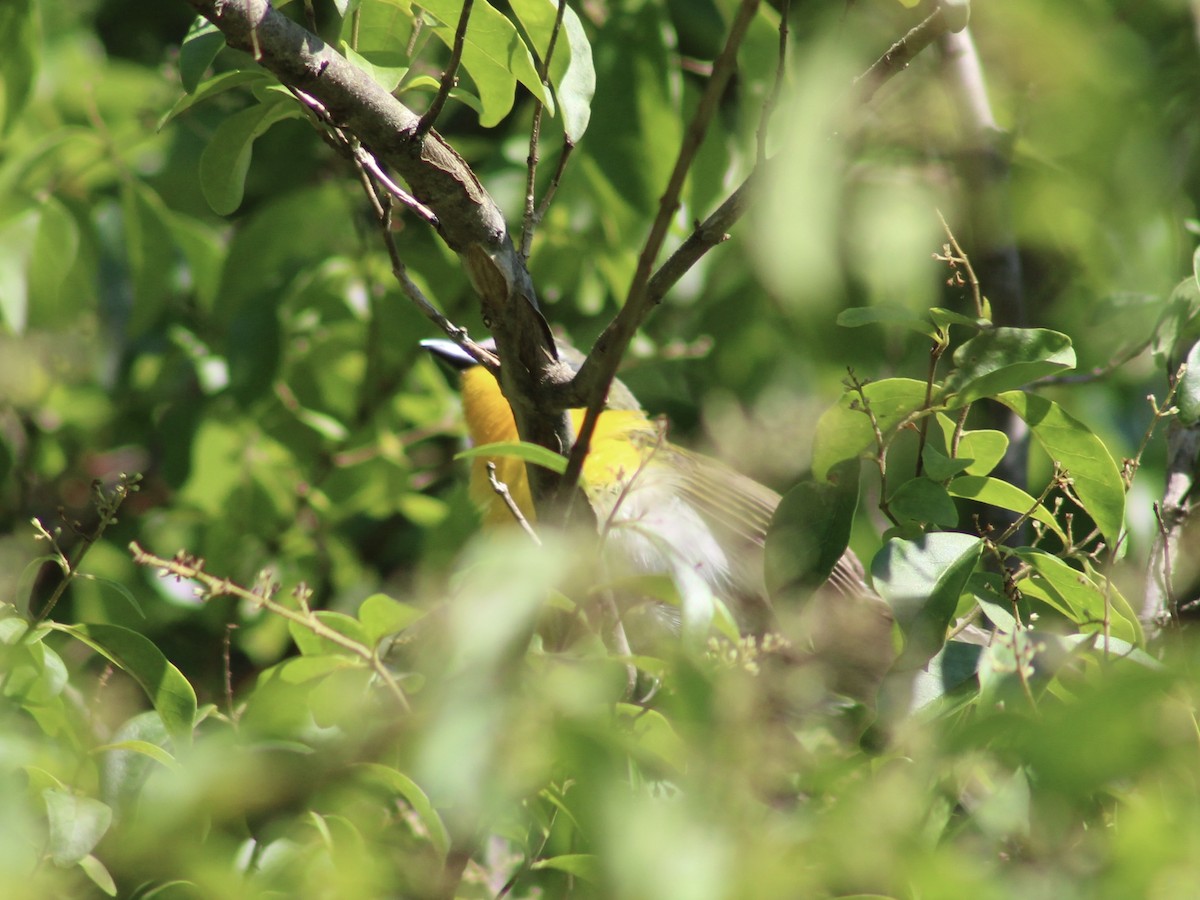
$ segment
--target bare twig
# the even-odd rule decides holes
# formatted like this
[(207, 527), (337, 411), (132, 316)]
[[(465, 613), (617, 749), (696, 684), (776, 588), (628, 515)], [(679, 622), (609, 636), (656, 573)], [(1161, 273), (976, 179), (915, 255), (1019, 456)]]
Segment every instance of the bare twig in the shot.
[(129, 475), (121, 474), (117, 484), (110, 490), (105, 490), (99, 481), (92, 482), (93, 506), (100, 517), (97, 525), (88, 532), (67, 520), (68, 525), (82, 540), (71, 554), (63, 550), (58, 539), (61, 534), (61, 527), (49, 531), (38, 518), (31, 520), (37, 532), (35, 540), (47, 540), (63, 576), (42, 609), (35, 614), (31, 607), (28, 627), (18, 640), (24, 640), (36, 626), (48, 617), (72, 582), (78, 577), (79, 566), (90, 549), (103, 535), (109, 525), (117, 522), (117, 514), (128, 495), (140, 489), (141, 474)]
[(361, 145), (356, 143), (352, 146), (351, 151), (356, 162), (372, 174), (380, 185), (393, 197), (406, 207), (415, 213), (427, 224), (435, 228), (439, 226), (439, 220), (435, 213), (406, 191), (399, 187), (381, 167), (373, 155), (366, 151)]
[(756, 136), (757, 166), (762, 166), (766, 160), (766, 147), (768, 126), (780, 94), (786, 69), (786, 55), (789, 26), (790, 0), (782, 0), (779, 10), (780, 19), (777, 67), (773, 83), (764, 103)]
[(452, 89), (456, 86), (458, 69), (460, 64), (469, 20), (474, 0), (463, 0), (463, 4), (455, 31), (450, 58), (444, 71), (437, 93), (416, 126), (413, 136), (416, 141), (423, 141), (434, 125)]
[(128, 547), (136, 564), (159, 569), (161, 574), (198, 582), (204, 587), (200, 594), (205, 600), (224, 595), (233, 596), (297, 624), (323, 639), (333, 643), (365, 661), (385, 685), (402, 710), (406, 712), (410, 710), (409, 702), (402, 688), (373, 649), (329, 627), (309, 610), (297, 611), (276, 601), (272, 596), (277, 586), (262, 584), (255, 590), (250, 590), (228, 579), (215, 577), (204, 570), (204, 561), (181, 551), (172, 559), (162, 558), (148, 552), (135, 542), (131, 542)]
[(905, 69), (915, 56), (950, 29), (943, 11), (940, 7), (897, 41), (859, 77), (854, 82), (858, 103), (867, 103), (883, 84), (896, 74)]
[(530, 538), (536, 546), (542, 546), (542, 542), (513, 498), (507, 485), (499, 481), (496, 474), (496, 463), (488, 459), (486, 466), (488, 481), (494, 492), (500, 497), (515, 520)]
[(686, 132), (667, 186), (660, 200), (658, 212), (640, 255), (632, 282), (622, 309), (601, 335), (575, 378), (588, 394), (587, 410), (569, 459), (562, 490), (572, 490), (577, 482), (599, 414), (603, 409), (610, 385), (632, 337), (653, 306), (649, 289), (652, 268), (665, 240), (671, 220), (677, 208), (684, 182), (736, 64), (737, 51), (758, 8), (759, 0), (742, 0), (729, 30), (724, 48), (714, 63), (713, 73)]
[(961, 285), (964, 281), (962, 270), (966, 273), (965, 281), (970, 288), (976, 316), (985, 319), (986, 308), (979, 280), (968, 256), (962, 248), (942, 213), (938, 209), (937, 214), (948, 241), (941, 254), (934, 254), (934, 258), (947, 263), (954, 274), (948, 283), (952, 285)]
[[(535, 98), (535, 104), (531, 127), (529, 150), (527, 157), (527, 178), (523, 224), (519, 248), (519, 253), (523, 259), (528, 259), (530, 253), (533, 235), (538, 217), (535, 198), (536, 188), (536, 173), (539, 160), (539, 148), (541, 121), (544, 110), (543, 104)], [(559, 0), (554, 23), (545, 54), (539, 68), (539, 78), (544, 89), (548, 94), (551, 89), (549, 75), (550, 65), (561, 28), (566, 6), (566, 0)], [(559, 175), (565, 165), (565, 154), (560, 159)]]

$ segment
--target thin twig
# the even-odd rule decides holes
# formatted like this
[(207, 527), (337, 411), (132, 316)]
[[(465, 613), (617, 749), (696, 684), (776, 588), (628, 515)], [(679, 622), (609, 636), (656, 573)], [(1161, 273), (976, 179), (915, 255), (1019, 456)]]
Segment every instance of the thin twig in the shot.
[(555, 171), (547, 187), (544, 195), (532, 219), (532, 226), (535, 231), (546, 214), (559, 186), (567, 164), (576, 145), (569, 136), (564, 135), (564, 139)]
[(273, 588), (264, 585), (258, 590), (250, 590), (226, 578), (219, 578), (204, 571), (204, 561), (181, 551), (172, 559), (162, 558), (148, 552), (134, 541), (127, 546), (136, 564), (159, 569), (161, 574), (198, 582), (205, 588), (200, 594), (205, 600), (224, 595), (236, 597), (303, 627), (318, 637), (333, 643), (365, 661), (387, 687), (402, 710), (409, 712), (410, 704), (402, 688), (373, 649), (331, 628), (309, 611), (303, 612), (292, 609), (273, 599)]
[(350, 148), (355, 160), (372, 174), (385, 190), (407, 208), (414, 212), (427, 224), (435, 228), (439, 227), (440, 223), (435, 213), (409, 193), (398, 186), (382, 168), (374, 156), (359, 144), (356, 143)]
[[(519, 250), (521, 258), (527, 260), (530, 253), (533, 235), (536, 225), (536, 172), (539, 160), (539, 146), (541, 122), (545, 106), (535, 98), (530, 137), (529, 151), (527, 157), (527, 178), (523, 224)], [(566, 7), (566, 0), (559, 0), (554, 23), (548, 43), (546, 53), (541, 62), (538, 74), (544, 90), (548, 95), (551, 89), (549, 74), (550, 65), (561, 27)]]
[(95, 543), (100, 540), (108, 526), (118, 521), (117, 514), (128, 495), (140, 489), (141, 474), (130, 475), (120, 474), (118, 483), (107, 493), (99, 481), (92, 482), (93, 505), (99, 515), (99, 521), (91, 531), (85, 532), (64, 517), (68, 525), (82, 539), (73, 554), (66, 553), (58, 543), (61, 527), (49, 532), (38, 518), (31, 520), (37, 532), (35, 539), (48, 541), (63, 576), (40, 611), (35, 614), (31, 607), (29, 622), (25, 631), (17, 641), (22, 641), (33, 632), (34, 628), (49, 616), (67, 589), (76, 578), (83, 559)]
[(455, 32), (450, 57), (433, 101), (421, 117), (413, 133), (414, 141), (423, 141), (435, 123), (451, 91), (457, 85), (457, 73), (461, 60), (469, 18), (473, 5), (473, 0), (464, 0)]
[(493, 490), (503, 501), (516, 522), (520, 525), (536, 546), (541, 547), (542, 543), (540, 539), (513, 498), (507, 484), (499, 481), (496, 474), (496, 465), (494, 461), (488, 460), (486, 466), (488, 481)]
[(937, 210), (938, 217), (948, 240), (948, 244), (941, 255), (935, 254), (935, 258), (947, 262), (954, 271), (954, 276), (951, 282), (961, 284), (963, 279), (957, 267), (961, 265), (967, 274), (966, 281), (970, 288), (977, 317), (985, 319), (985, 305), (979, 280), (969, 258), (958, 242), (941, 211)]
[(880, 87), (892, 77), (905, 69), (915, 56), (949, 30), (943, 11), (940, 7), (896, 42), (860, 76), (854, 80), (858, 103), (863, 104), (869, 101)]
[(768, 125), (778, 101), (781, 92), (786, 66), (786, 54), (789, 29), (788, 22), (790, 10), (790, 0), (782, 0), (779, 10), (780, 19), (777, 66), (773, 83), (764, 102), (756, 135), (756, 166), (762, 166), (765, 162)]
[(585, 416), (570, 456), (560, 490), (573, 491), (579, 477), (597, 421), (619, 364), (634, 334), (652, 307), (649, 288), (652, 269), (664, 242), (672, 219), (679, 205), (679, 199), (685, 180), (736, 65), (737, 51), (759, 6), (759, 0), (742, 0), (729, 30), (725, 45), (714, 64), (712, 76), (687, 129), (666, 189), (660, 200), (658, 212), (641, 252), (626, 300), (621, 310), (601, 335), (575, 378), (587, 385), (590, 394)]

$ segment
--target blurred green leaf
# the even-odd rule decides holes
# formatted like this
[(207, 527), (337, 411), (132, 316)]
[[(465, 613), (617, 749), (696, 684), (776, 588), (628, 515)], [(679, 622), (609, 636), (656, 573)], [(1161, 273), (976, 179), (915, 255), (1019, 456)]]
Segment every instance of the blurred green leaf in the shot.
[[(370, 647), (374, 644), (363, 624), (353, 617), (339, 612), (324, 610), (318, 610), (312, 613), (321, 624), (347, 637), (364, 646)], [(305, 656), (320, 656), (331, 654), (346, 653), (345, 649), (314, 632), (298, 622), (289, 621), (288, 627), (295, 644)]]
[(450, 841), (447, 829), (426, 795), (414, 781), (394, 768), (374, 763), (361, 763), (355, 769), (365, 777), (380, 784), (403, 797), (425, 826), (429, 838), (440, 857), (445, 857), (449, 849)]
[(112, 821), (112, 809), (105, 804), (95, 799), (55, 789), (46, 789), (42, 794), (46, 808), (49, 829), (47, 849), (51, 858), (56, 865), (65, 867), (77, 864), (92, 851), (107, 831)]
[(374, 594), (363, 600), (359, 607), (358, 618), (362, 625), (368, 644), (372, 646), (382, 638), (402, 631), (424, 616), (424, 612), (408, 604), (403, 603), (383, 594)]
[(225, 39), (220, 30), (206, 19), (198, 16), (193, 22), (180, 48), (179, 57), (179, 68), (181, 83), (186, 93), (191, 94), (196, 90), (206, 72), (218, 53), (225, 45)]
[(52, 628), (67, 634), (86, 644), (133, 677), (140, 684), (161, 717), (168, 732), (179, 746), (190, 746), (196, 711), (196, 696), (189, 682), (149, 639), (138, 633), (116, 625), (96, 624), (65, 625), (58, 623), (49, 623)]
[(917, 315), (902, 307), (881, 306), (855, 307), (841, 311), (836, 318), (837, 324), (845, 327), (856, 328), (871, 324), (896, 325), (932, 338), (936, 336), (936, 329), (926, 318)]
[(527, 462), (536, 464), (560, 474), (565, 473), (567, 464), (566, 458), (539, 445), (523, 442), (496, 442), (470, 448), (455, 455), (456, 460), (496, 457), (504, 457), (521, 459)]
[(535, 870), (553, 869), (564, 872), (590, 883), (597, 883), (599, 879), (599, 861), (594, 855), (586, 854), (566, 854), (535, 861), (530, 868)]
[(8, 134), (18, 119), (31, 96), (38, 72), (41, 55), (40, 15), (32, 0), (12, 0), (0, 6), (0, 79), (4, 86), (3, 106), (0, 110), (0, 133)]
[(211, 138), (200, 159), (200, 182), (205, 198), (213, 210), (220, 215), (230, 215), (241, 205), (246, 177), (249, 170), (254, 142), (274, 124), (285, 119), (300, 117), (301, 113), (294, 102), (288, 97), (273, 95), (266, 100), (226, 118)]
[(792, 588), (807, 593), (824, 583), (848, 545), (858, 502), (860, 463), (856, 459), (842, 462), (829, 472), (827, 481), (806, 480), (797, 485), (783, 497), (772, 518), (764, 546), (767, 593), (773, 596)]

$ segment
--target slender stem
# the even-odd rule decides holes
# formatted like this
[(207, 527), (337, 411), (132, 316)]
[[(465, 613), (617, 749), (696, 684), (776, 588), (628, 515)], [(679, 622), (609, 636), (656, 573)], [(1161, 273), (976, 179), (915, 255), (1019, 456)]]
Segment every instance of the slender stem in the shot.
[(402, 710), (410, 712), (410, 704), (402, 688), (373, 649), (327, 626), (310, 611), (296, 611), (273, 599), (270, 590), (264, 589), (252, 591), (226, 578), (218, 578), (203, 570), (203, 561), (181, 551), (172, 559), (162, 558), (148, 552), (135, 542), (131, 542), (128, 548), (137, 564), (159, 569), (163, 574), (198, 582), (204, 586), (205, 600), (224, 595), (237, 597), (305, 628), (315, 635), (336, 645), (362, 659), (372, 668), (391, 693)]
[(786, 55), (789, 26), (790, 0), (782, 0), (779, 10), (780, 19), (777, 67), (773, 84), (764, 103), (756, 136), (757, 154), (756, 165), (761, 166), (766, 162), (766, 147), (768, 126), (781, 92), (786, 66)]
[(880, 87), (896, 74), (904, 70), (916, 55), (949, 30), (943, 11), (940, 7), (896, 42), (854, 82), (859, 103), (867, 103)]
[(571, 491), (577, 482), (600, 414), (618, 366), (634, 334), (653, 306), (649, 286), (652, 268), (665, 240), (672, 219), (677, 209), (684, 182), (716, 111), (729, 79), (736, 67), (737, 51), (759, 6), (759, 0), (742, 0), (729, 31), (724, 48), (714, 63), (712, 75), (688, 127), (665, 191), (660, 200), (658, 212), (641, 252), (626, 300), (621, 310), (597, 341), (575, 378), (588, 385), (589, 399), (584, 419), (569, 459), (560, 490)]
[(465, 37), (474, 0), (464, 0), (455, 32), (451, 54), (434, 99), (417, 124), (413, 137), (418, 141), (422, 141), (432, 128), (442, 109), (451, 90), (457, 83), (457, 73), (461, 60)]
[(542, 542), (530, 524), (512, 496), (507, 484), (499, 481), (496, 474), (496, 463), (490, 460), (486, 464), (488, 481), (494, 492), (500, 497), (515, 520), (530, 538), (536, 546), (541, 547)]
[[(527, 157), (527, 178), (523, 224), (519, 251), (522, 259), (528, 259), (537, 218), (536, 199), (536, 172), (539, 160), (539, 148), (541, 121), (544, 110), (543, 104), (535, 99), (535, 106), (531, 127), (529, 151)], [(555, 20), (544, 57), (539, 68), (539, 78), (544, 90), (549, 94), (551, 89), (549, 71), (551, 61), (561, 27), (566, 7), (566, 0), (559, 0)]]

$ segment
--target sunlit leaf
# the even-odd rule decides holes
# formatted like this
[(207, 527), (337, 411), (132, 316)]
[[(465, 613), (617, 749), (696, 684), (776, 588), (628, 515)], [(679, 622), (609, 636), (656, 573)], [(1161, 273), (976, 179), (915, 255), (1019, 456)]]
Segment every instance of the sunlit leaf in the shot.
[(1074, 368), (1077, 360), (1069, 337), (1058, 332), (1042, 329), (992, 328), (983, 331), (957, 348), (953, 356), (955, 369), (943, 387), (949, 408), (958, 408), (982, 398), (1023, 386), (1040, 378)]
[(1037, 395), (1013, 391), (997, 395), (996, 399), (1010, 408), (1026, 421), (1035, 439), (1050, 457), (1065, 468), (1085, 509), (1097, 525), (1110, 547), (1115, 546), (1123, 526), (1126, 498), (1124, 484), (1118, 468), (1106, 446), (1091, 430), (1068, 414), (1052, 401)]
[(56, 789), (46, 789), (42, 794), (45, 802), (48, 821), (48, 849), (50, 857), (56, 865), (65, 867), (77, 864), (92, 851), (107, 831), (112, 821), (112, 808), (96, 799)]
[(476, 446), (456, 454), (455, 459), (468, 459), (498, 457), (514, 458), (539, 465), (559, 474), (565, 473), (567, 464), (566, 458), (542, 446), (530, 443), (506, 441)]
[(970, 535), (948, 532), (929, 534), (915, 541), (892, 539), (886, 542), (871, 562), (872, 579), (878, 593), (889, 603), (906, 638), (906, 646), (899, 664), (907, 666), (922, 666), (941, 648), (945, 641), (945, 632), (969, 577), (977, 564), (983, 549), (982, 540)]
[(377, 643), (381, 638), (400, 632), (424, 616), (424, 611), (383, 594), (372, 594), (359, 605), (358, 616), (370, 646)]
[(195, 693), (185, 677), (147, 637), (120, 626), (96, 623), (92, 624), (68, 625), (51, 622), (51, 627), (70, 635), (91, 647), (134, 678), (145, 691), (177, 746), (190, 745), (197, 705)]
[[(834, 466), (846, 460), (856, 459), (876, 442), (870, 418), (860, 407), (862, 403), (857, 392), (848, 390), (837, 405), (827, 410), (817, 422), (813, 442), (813, 475), (820, 480), (826, 480)], [(885, 438), (895, 425), (923, 407), (926, 399), (926, 382), (911, 379), (893, 378), (867, 384), (863, 390), (875, 419)]]
[(951, 496), (972, 500), (1015, 512), (1025, 514), (1047, 526), (1066, 544), (1066, 537), (1058, 523), (1051, 513), (1034, 498), (1015, 486), (1003, 480), (984, 476), (968, 475), (953, 479), (947, 486), (947, 490)]

